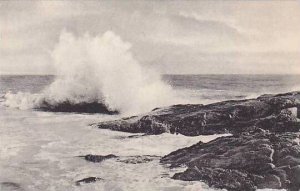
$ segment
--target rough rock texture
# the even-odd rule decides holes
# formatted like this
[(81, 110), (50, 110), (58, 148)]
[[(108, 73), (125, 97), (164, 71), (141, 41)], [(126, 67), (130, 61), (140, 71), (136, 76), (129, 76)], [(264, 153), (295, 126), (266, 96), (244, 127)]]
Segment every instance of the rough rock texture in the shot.
[(87, 178), (86, 178), (76, 181), (76, 185), (79, 186), (83, 184), (92, 183), (100, 180), (104, 180), (102, 178), (96, 177), (89, 177)]
[(207, 143), (200, 142), (190, 147), (181, 149), (173, 152), (161, 159), (161, 163), (172, 167), (187, 166), (186, 172), (176, 173), (172, 178), (187, 181), (204, 181), (209, 185), (218, 188), (224, 188), (230, 191), (250, 191), (262, 188), (287, 189), (293, 191), (300, 191), (300, 122), (299, 118), (300, 102), (300, 92), (291, 92), (291, 93), (272, 95), (265, 95), (261, 96), (256, 99), (240, 100), (232, 100), (206, 105), (194, 104), (196, 105), (178, 105), (162, 108), (158, 108), (144, 115), (125, 118), (118, 120), (98, 123), (97, 126), (100, 128), (137, 133), (154, 134), (160, 134), (165, 132), (174, 133), (179, 133), (188, 136), (192, 136), (225, 133), (230, 133), (234, 135), (227, 137), (221, 137)]
[[(275, 132), (282, 132), (289, 131), (294, 132), (300, 130), (300, 124), (297, 118), (297, 112), (299, 119), (300, 97), (300, 92), (292, 92), (290, 93), (274, 95), (267, 95), (261, 96), (256, 99), (225, 101), (207, 105), (196, 104), (192, 105), (176, 105), (168, 107), (155, 109), (151, 112), (144, 115), (131, 117), (113, 121), (103, 122), (96, 124), (100, 128), (136, 133), (159, 134), (166, 132), (173, 133), (178, 133), (189, 136), (206, 135), (220, 133), (229, 133), (238, 134), (259, 128)], [(291, 108), (298, 109), (296, 113), (292, 112)]]
[(78, 157), (82, 157), (86, 160), (90, 162), (99, 163), (105, 160), (113, 158), (117, 158), (118, 157), (112, 154), (106, 155), (93, 155), (89, 154), (84, 156), (80, 156)]
[(177, 173), (172, 178), (189, 181), (201, 180), (205, 182), (209, 185), (218, 188), (224, 188), (230, 191), (241, 191), (239, 190), (250, 191), (260, 188), (287, 189), (295, 191), (300, 189), (300, 156), (299, 133), (286, 133), (278, 134), (270, 133), (262, 130), (257, 132), (244, 133), (240, 135), (225, 137), (221, 137), (207, 143), (200, 142), (190, 147), (181, 149), (171, 153), (161, 159), (161, 163), (170, 165), (170, 167), (187, 166), (187, 170), (181, 173)]

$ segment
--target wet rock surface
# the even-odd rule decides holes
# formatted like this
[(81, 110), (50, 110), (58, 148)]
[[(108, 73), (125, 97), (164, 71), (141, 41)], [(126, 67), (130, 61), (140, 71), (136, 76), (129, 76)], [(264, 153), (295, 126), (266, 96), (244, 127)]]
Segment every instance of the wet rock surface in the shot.
[(94, 182), (99, 181), (104, 179), (97, 177), (89, 177), (87, 178), (86, 178), (76, 181), (76, 185), (79, 186), (83, 184), (93, 183)]
[(175, 151), (165, 156), (160, 160), (161, 164), (165, 165), (171, 168), (180, 167), (184, 166), (188, 168), (183, 172), (177, 173), (172, 177), (174, 179), (188, 181), (202, 181), (213, 187), (217, 188), (226, 189), (230, 191), (249, 191), (266, 188), (277, 189), (286, 189), (292, 191), (300, 191), (300, 118), (299, 114), (300, 106), (300, 92), (291, 92), (291, 93), (272, 95), (265, 95), (261, 96), (256, 99), (240, 100), (232, 100), (206, 105), (197, 104), (195, 105), (178, 105), (162, 108), (158, 108), (144, 115), (131, 117), (113, 121), (103, 122), (95, 124), (100, 128), (136, 133), (154, 134), (169, 133), (177, 133), (189, 136), (205, 135), (225, 133), (231, 133), (232, 136), (218, 138), (207, 143), (200, 142), (192, 146)]
[(82, 113), (99, 113), (111, 115), (116, 114), (120, 113), (119, 112), (114, 110), (110, 110), (105, 104), (96, 102), (88, 102), (78, 103), (74, 103), (67, 101), (65, 101), (60, 103), (56, 103), (54, 104), (45, 100), (38, 106), (40, 107), (34, 108), (37, 110), (53, 112), (63, 112)]
[(188, 136), (206, 135), (224, 133), (241, 134), (239, 133), (250, 131), (258, 128), (268, 130), (274, 132), (287, 132), (285, 131), (295, 132), (299, 131), (300, 127), (299, 119), (296, 118), (299, 117), (299, 111), (293, 112), (290, 108), (295, 108), (299, 110), (300, 104), (300, 92), (291, 92), (291, 93), (272, 95), (265, 95), (261, 96), (256, 99), (225, 101), (207, 105), (196, 104), (178, 105), (162, 108), (157, 108), (147, 114), (139, 116), (134, 116), (113, 121), (103, 122), (95, 124), (100, 128), (135, 133), (158, 134), (167, 132), (170, 133), (179, 133)]
[(187, 181), (203, 181), (209, 185), (218, 188), (224, 188), (230, 191), (246, 190), (247, 191), (265, 188), (282, 189), (282, 188), (295, 191), (300, 189), (300, 156), (299, 133), (286, 133), (278, 134), (266, 132), (262, 130), (259, 132), (252, 132), (234, 136), (222, 137), (207, 143), (200, 142), (190, 147), (181, 149), (171, 153), (165, 156), (161, 159), (161, 163), (170, 165), (171, 167), (187, 166), (187, 170), (183, 172), (175, 174), (172, 178)]
[(90, 162), (99, 163), (105, 160), (113, 158), (117, 158), (117, 156), (112, 154), (106, 155), (93, 155), (89, 154), (84, 156), (78, 156), (81, 157)]

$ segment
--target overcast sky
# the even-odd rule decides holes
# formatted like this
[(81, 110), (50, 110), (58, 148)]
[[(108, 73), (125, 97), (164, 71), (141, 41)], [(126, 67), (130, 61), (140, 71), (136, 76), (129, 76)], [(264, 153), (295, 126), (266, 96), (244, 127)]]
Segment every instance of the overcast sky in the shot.
[(141, 65), (155, 67), (162, 73), (199, 73), (203, 74), (222, 73), (246, 73), (250, 74), (261, 73), (300, 73), (300, 1), (256, 1), (250, 0), (236, 1), (105, 1), (0, 1), (0, 73), (9, 74), (15, 73), (38, 74), (47, 74), (55, 72), (51, 62), (50, 54), (58, 40), (60, 34), (64, 29), (80, 37), (88, 31), (91, 35), (98, 35), (110, 30), (119, 35), (124, 40), (132, 44), (132, 52)]

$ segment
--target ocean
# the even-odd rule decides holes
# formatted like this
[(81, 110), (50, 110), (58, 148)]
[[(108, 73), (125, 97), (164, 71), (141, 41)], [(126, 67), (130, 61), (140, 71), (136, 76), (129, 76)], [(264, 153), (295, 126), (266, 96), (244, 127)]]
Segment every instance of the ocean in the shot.
[[(217, 135), (189, 137), (164, 133), (160, 135), (142, 136), (135, 134), (99, 129), (89, 124), (102, 121), (116, 119), (132, 113), (125, 113), (126, 109), (130, 109), (136, 113), (147, 111), (151, 108), (183, 103), (205, 104), (224, 100), (253, 98), (262, 94), (277, 93), (300, 90), (300, 75), (163, 75), (161, 81), (162, 85), (157, 83), (148, 88), (143, 89), (142, 97), (147, 97), (143, 102), (132, 99), (135, 92), (125, 90), (131, 93), (128, 97), (123, 90), (124, 86), (107, 90), (106, 85), (99, 93), (98, 88), (86, 89), (76, 83), (66, 83), (67, 86), (57, 88), (56, 76), (2, 75), (0, 79), (0, 190), (38, 191), (95, 190), (125, 191), (129, 190), (162, 191), (182, 191), (215, 190), (200, 182), (189, 182), (174, 180), (170, 178), (175, 172), (182, 171), (183, 167), (179, 169), (170, 169), (159, 164), (159, 158), (179, 148), (190, 146), (200, 141), (206, 142), (225, 135)], [(59, 104), (60, 99), (68, 97), (73, 102), (87, 101), (86, 94), (89, 100), (103, 101), (109, 108), (120, 109), (121, 113), (117, 115), (108, 115), (96, 113), (91, 114), (74, 112), (47, 112), (38, 110), (42, 101), (46, 100), (51, 104)], [(88, 162), (77, 156), (95, 153), (101, 155), (113, 154), (119, 156), (119, 159), (112, 159), (97, 163)], [(157, 99), (148, 98), (147, 95), (152, 95), (153, 91), (164, 96), (165, 91), (156, 88), (157, 86), (169, 88), (172, 93), (166, 97), (167, 103)], [(92, 176), (100, 177), (104, 180), (76, 187), (75, 181)], [(124, 160), (141, 157), (151, 155), (153, 160), (142, 163), (125, 163)], [(141, 103), (144, 107), (130, 107)], [(118, 95), (112, 95), (113, 99), (109, 99), (112, 92)], [(78, 90), (83, 90), (78, 94)]]
[[(190, 102), (201, 103), (212, 102), (231, 99), (241, 99), (251, 97), (255, 97), (264, 94), (270, 93), (272, 94), (298, 90), (300, 89), (300, 75), (163, 75), (162, 80), (173, 87), (172, 88), (176, 90), (178, 94), (188, 98)], [(38, 93), (53, 82), (56, 76), (50, 75), (0, 75), (0, 96), (3, 97), (8, 92), (16, 93), (21, 92)]]

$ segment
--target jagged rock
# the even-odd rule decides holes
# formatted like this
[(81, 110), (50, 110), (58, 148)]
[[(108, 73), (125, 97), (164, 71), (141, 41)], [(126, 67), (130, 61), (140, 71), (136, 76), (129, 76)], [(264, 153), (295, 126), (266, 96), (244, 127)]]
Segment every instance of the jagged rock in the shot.
[(104, 180), (102, 178), (96, 177), (89, 177), (87, 178), (86, 178), (76, 181), (76, 185), (79, 186), (85, 183), (85, 184), (90, 183), (97, 182), (95, 181)]
[(188, 181), (204, 181), (209, 185), (218, 188), (224, 188), (230, 191), (237, 191), (242, 190), (249, 191), (266, 188), (279, 189), (286, 189), (295, 191), (300, 189), (300, 147), (299, 143), (300, 133), (288, 133), (278, 134), (270, 133), (262, 130), (257, 132), (244, 133), (240, 135), (225, 137), (221, 137), (207, 143), (200, 142), (192, 146), (175, 151), (165, 156), (161, 159), (161, 163), (170, 165), (171, 167), (187, 166), (187, 170), (183, 172), (174, 174), (173, 178)]
[(99, 163), (105, 160), (113, 158), (117, 158), (118, 157), (112, 154), (106, 155), (94, 155), (88, 154), (90, 155), (80, 156), (78, 157), (83, 157), (85, 160), (96, 163)]
[[(113, 121), (103, 122), (96, 124), (99, 128), (135, 133), (160, 134), (165, 132), (174, 133), (178, 133), (189, 136), (206, 135), (212, 134), (227, 133), (239, 134), (243, 132), (254, 130), (260, 128), (274, 132), (299, 131), (300, 127), (299, 117), (300, 97), (300, 92), (291, 92), (291, 93), (272, 95), (265, 95), (261, 96), (256, 99), (225, 101), (207, 105), (196, 104), (178, 105), (162, 108), (157, 108), (150, 112), (144, 115), (131, 117)], [(298, 108), (297, 114), (290, 109), (292, 108)]]

